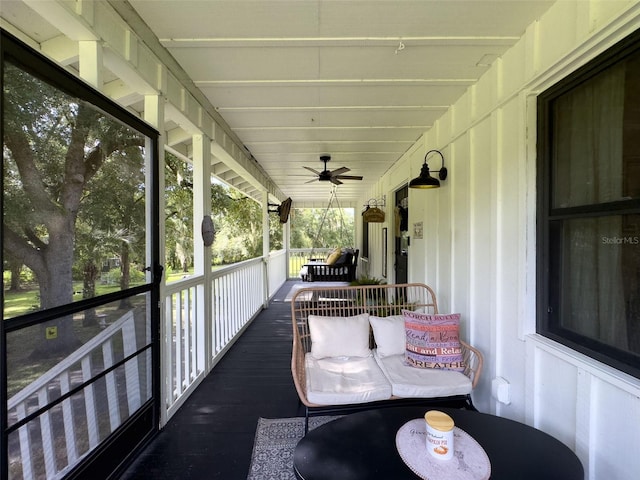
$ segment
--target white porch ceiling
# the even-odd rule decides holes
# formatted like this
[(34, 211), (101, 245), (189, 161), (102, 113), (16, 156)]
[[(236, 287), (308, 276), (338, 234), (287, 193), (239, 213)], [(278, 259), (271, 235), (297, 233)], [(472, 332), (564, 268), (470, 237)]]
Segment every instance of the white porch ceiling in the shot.
[[(109, 1), (130, 25), (136, 12), (170, 53), (284, 195), (300, 204), (323, 203), (329, 198), (330, 182), (305, 183), (313, 177), (303, 166), (321, 170), (320, 154), (331, 154), (330, 169), (348, 166), (350, 175), (363, 175), (364, 181), (345, 181), (337, 190), (342, 203), (361, 197), (446, 110), (487, 71), (488, 67), (519, 39), (526, 27), (542, 15), (554, 1), (540, 0), (229, 0), (128, 0), (135, 11), (127, 15), (127, 2)], [(26, 7), (34, 1), (3, 0), (2, 17), (39, 43), (50, 41), (59, 33)], [(173, 147), (188, 152), (189, 135), (175, 135), (183, 145)], [(134, 97), (127, 101), (135, 107)]]

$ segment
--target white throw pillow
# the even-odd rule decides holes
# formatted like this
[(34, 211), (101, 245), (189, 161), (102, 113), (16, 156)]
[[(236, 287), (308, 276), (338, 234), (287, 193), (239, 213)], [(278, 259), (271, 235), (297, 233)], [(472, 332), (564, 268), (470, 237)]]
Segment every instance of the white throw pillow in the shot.
[(381, 358), (394, 355), (405, 355), (406, 339), (404, 317), (401, 315), (395, 315), (384, 317), (379, 317), (371, 315), (369, 320), (373, 329), (374, 336), (377, 347), (378, 356)]
[(337, 317), (309, 315), (308, 321), (312, 344), (310, 355), (317, 359), (344, 356), (365, 357), (372, 355), (369, 346), (369, 316), (367, 312), (359, 315), (348, 317)]

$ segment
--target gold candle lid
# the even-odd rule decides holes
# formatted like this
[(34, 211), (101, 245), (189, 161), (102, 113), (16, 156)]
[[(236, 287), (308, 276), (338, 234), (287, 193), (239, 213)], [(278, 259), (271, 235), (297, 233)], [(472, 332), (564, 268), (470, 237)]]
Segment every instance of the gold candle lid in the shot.
[(431, 410), (426, 413), (424, 417), (426, 422), (433, 428), (437, 430), (445, 432), (454, 429), (454, 421), (450, 416), (443, 412), (435, 410)]

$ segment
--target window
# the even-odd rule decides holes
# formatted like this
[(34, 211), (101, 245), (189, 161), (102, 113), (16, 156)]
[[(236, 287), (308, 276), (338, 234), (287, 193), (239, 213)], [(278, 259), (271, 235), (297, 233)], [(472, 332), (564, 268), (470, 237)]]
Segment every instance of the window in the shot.
[(569, 77), (540, 95), (538, 101), (538, 332), (561, 343), (632, 375), (640, 377), (640, 89), (640, 33), (636, 33), (600, 56)]

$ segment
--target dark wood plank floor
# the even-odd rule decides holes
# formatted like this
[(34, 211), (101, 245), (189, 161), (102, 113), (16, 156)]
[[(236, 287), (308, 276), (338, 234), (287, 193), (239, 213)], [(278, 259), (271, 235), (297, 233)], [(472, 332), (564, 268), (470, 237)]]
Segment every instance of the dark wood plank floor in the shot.
[(287, 281), (271, 302), (269, 308), (261, 312), (245, 332), (165, 427), (121, 476), (121, 480), (142, 479), (208, 479), (239, 480), (247, 477), (257, 421), (259, 417), (273, 418), (303, 415), (292, 380), (290, 368), (292, 333), (290, 304), (283, 299), (295, 281)]

